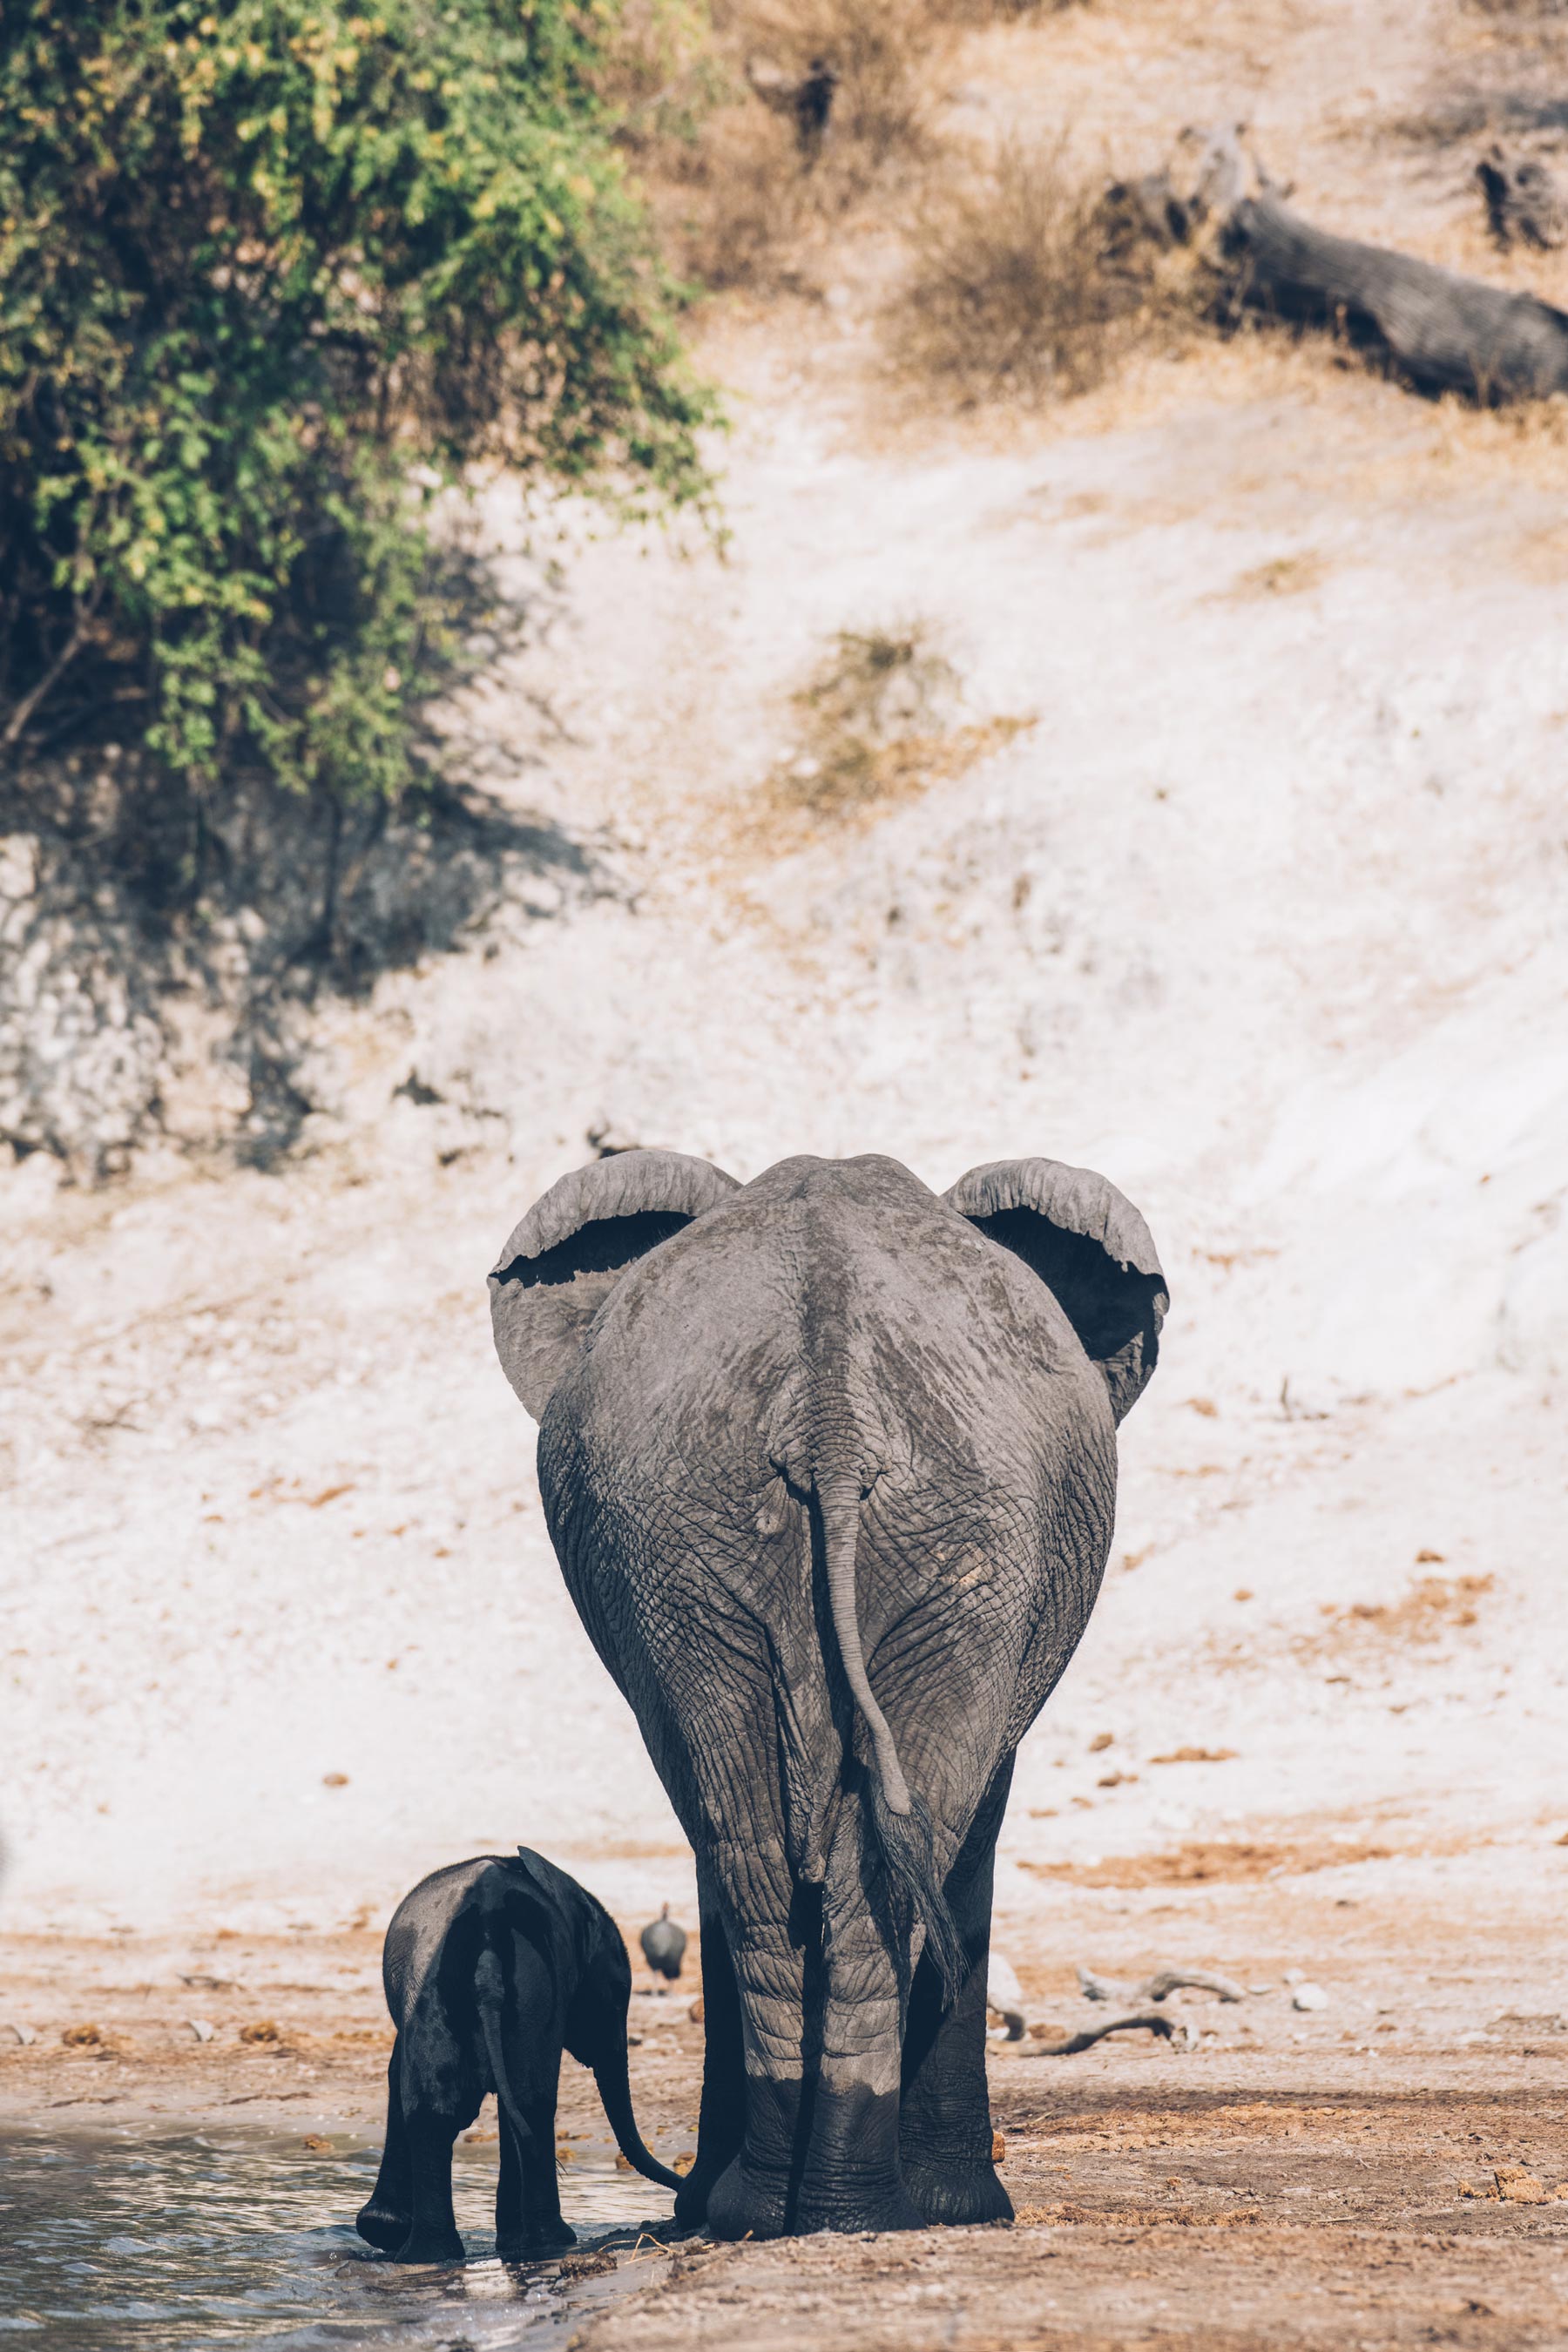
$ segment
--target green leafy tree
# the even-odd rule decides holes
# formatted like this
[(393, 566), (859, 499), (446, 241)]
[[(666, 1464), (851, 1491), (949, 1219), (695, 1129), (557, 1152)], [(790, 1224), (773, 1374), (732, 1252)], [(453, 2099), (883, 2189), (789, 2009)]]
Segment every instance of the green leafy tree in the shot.
[(61, 741), (118, 708), (115, 733), (138, 732), (171, 773), (200, 792), (247, 761), (295, 786), (395, 794), (407, 781), (418, 706), (452, 670), (458, 624), (430, 537), (432, 500), (489, 460), (655, 511), (705, 495), (697, 440), (710, 404), (682, 369), (668, 296), (637, 205), (622, 183), (593, 72), (616, 0), (382, 0), (366, 14), (309, 0), (6, 0), (0, 24), (0, 738), (12, 746)]

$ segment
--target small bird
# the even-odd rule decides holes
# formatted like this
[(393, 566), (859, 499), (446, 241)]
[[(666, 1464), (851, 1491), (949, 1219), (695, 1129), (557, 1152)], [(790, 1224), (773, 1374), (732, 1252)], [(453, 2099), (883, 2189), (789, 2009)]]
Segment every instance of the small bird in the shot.
[(804, 76), (795, 78), (767, 63), (748, 59), (745, 67), (746, 78), (754, 94), (773, 110), (793, 119), (798, 149), (807, 167), (816, 160), (826, 135), (835, 96), (840, 78), (833, 64), (823, 58), (813, 58)]
[(1543, 250), (1561, 247), (1568, 233), (1568, 209), (1552, 173), (1539, 158), (1512, 158), (1496, 144), (1476, 167), (1494, 241), (1504, 250), (1518, 241)]
[(1024, 2038), (1026, 2029), (1024, 1998), (1016, 1971), (1005, 1956), (993, 1949), (989, 1955), (987, 1984), (987, 2009), (1001, 2014), (1005, 2025), (1005, 2039), (1013, 2041)]
[(686, 1930), (669, 1918), (669, 1907), (666, 1903), (658, 1920), (642, 1928), (639, 1940), (645, 1958), (651, 1971), (673, 1982), (680, 1976), (688, 1937)]

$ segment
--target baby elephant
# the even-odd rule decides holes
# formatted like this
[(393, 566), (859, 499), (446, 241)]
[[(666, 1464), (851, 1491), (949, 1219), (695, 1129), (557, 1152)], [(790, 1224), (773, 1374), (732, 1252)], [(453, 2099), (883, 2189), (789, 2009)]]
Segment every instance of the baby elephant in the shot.
[(496, 2092), (500, 2124), (500, 2175), (496, 2208), (498, 2252), (504, 2256), (539, 2255), (575, 2242), (561, 2214), (556, 2175), (554, 2119), (562, 2048), (593, 2070), (615, 2138), (632, 2167), (653, 2182), (679, 2190), (680, 2179), (653, 2159), (636, 2129), (628, 2086), (626, 2030), (632, 1973), (622, 1938), (606, 1911), (583, 1886), (535, 1852), (519, 1847), (516, 1860), (483, 1856), (437, 1871), (403, 1899), (389, 1926), (384, 1949), (384, 1985), (396, 2035), (389, 2066), (386, 2140), (376, 2185), (355, 2223), (361, 2236), (407, 2263), (461, 2261), (465, 2250), (454, 2220), (450, 2164), (455, 2139), (475, 2120), (486, 2092)]

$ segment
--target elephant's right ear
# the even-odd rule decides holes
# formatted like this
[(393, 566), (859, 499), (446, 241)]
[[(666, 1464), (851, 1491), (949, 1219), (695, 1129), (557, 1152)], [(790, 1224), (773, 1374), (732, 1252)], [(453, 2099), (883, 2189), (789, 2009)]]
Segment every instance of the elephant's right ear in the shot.
[(1168, 1287), (1148, 1227), (1141, 1214), (1110, 1181), (1092, 1171), (1038, 1158), (990, 1163), (968, 1171), (945, 1195), (947, 1202), (987, 1236), (1017, 1255), (1052, 1291), (1106, 1383), (1115, 1420), (1120, 1423), (1146, 1384), (1157, 1360), (1160, 1330), (1169, 1306)]
[(506, 1377), (530, 1414), (539, 1420), (552, 1391), (578, 1359), (589, 1322), (630, 1265), (739, 1188), (736, 1180), (708, 1161), (673, 1152), (630, 1150), (594, 1162), (563, 1178), (532, 1206), (510, 1236), (489, 1277), (494, 1342)]

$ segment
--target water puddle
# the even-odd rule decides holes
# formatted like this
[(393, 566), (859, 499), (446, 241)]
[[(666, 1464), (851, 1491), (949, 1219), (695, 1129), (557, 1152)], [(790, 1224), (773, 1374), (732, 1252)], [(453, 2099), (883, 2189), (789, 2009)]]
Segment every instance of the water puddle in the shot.
[(658, 2189), (616, 2168), (609, 2150), (579, 2149), (562, 2175), (562, 2207), (584, 2252), (601, 2246), (614, 2260), (574, 2276), (572, 2263), (501, 2263), (492, 2251), (496, 2147), (459, 2145), (455, 2170), (456, 2214), (469, 2252), (463, 2268), (404, 2269), (362, 2243), (352, 2223), (374, 2179), (379, 2148), (347, 2141), (312, 2151), (287, 2134), (205, 2129), (185, 2133), (0, 2131), (0, 2344), (58, 2352), (187, 2352), (190, 2347), (251, 2346), (288, 2352), (347, 2352), (395, 2344), (415, 2352), (547, 2352), (605, 2305), (663, 2275), (664, 2256), (637, 2240), (639, 2226), (668, 2221), (669, 2199)]

